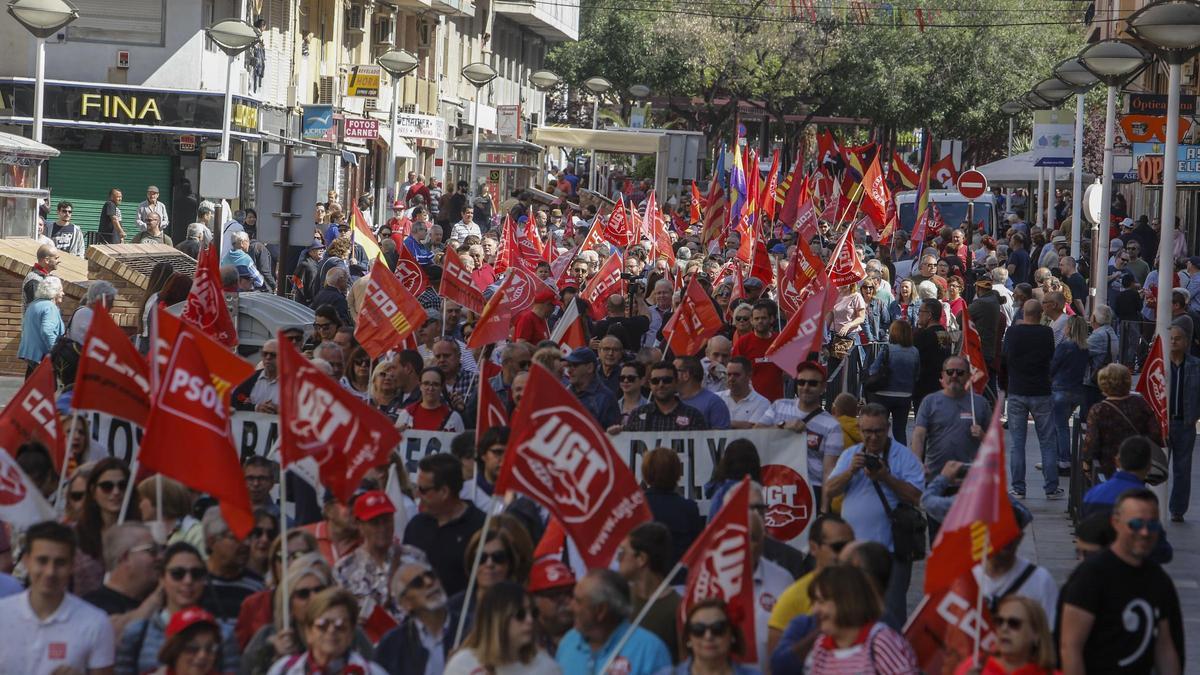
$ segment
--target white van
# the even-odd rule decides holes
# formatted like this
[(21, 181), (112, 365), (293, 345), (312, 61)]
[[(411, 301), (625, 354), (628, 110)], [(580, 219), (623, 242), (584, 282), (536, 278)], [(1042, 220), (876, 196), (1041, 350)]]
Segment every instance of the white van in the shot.
[[(943, 220), (948, 226), (959, 227), (968, 220), (969, 202), (956, 190), (930, 190), (930, 202), (937, 205)], [(994, 195), (986, 193), (974, 201), (973, 224), (967, 229), (972, 234), (978, 230), (979, 222), (983, 224), (983, 233), (995, 236), (998, 229), (1000, 215), (997, 211)], [(895, 198), (901, 229), (910, 234), (916, 222), (916, 191), (904, 191), (896, 194)], [(968, 243), (972, 237), (967, 236)]]

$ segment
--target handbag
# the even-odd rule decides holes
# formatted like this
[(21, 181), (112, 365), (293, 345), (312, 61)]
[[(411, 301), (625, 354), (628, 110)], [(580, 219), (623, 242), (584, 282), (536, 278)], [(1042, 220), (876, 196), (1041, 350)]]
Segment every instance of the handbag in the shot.
[(850, 351), (855, 346), (855, 340), (848, 336), (834, 335), (829, 345), (830, 355), (834, 358), (841, 360), (846, 358)]
[(883, 354), (879, 369), (874, 374), (870, 374), (863, 382), (863, 388), (865, 392), (875, 392), (884, 388), (891, 378), (890, 363), (890, 345), (885, 345), (883, 349)]
[(881, 487), (876, 480), (871, 480), (873, 485), (890, 522), (893, 538), (893, 557), (900, 562), (912, 562), (924, 560), (926, 555), (927, 525), (925, 516), (919, 508), (900, 500), (895, 508), (890, 507)]
[[(1152, 452), (1150, 466), (1145, 479), (1147, 485), (1156, 486), (1166, 482), (1169, 474), (1169, 459), (1165, 448), (1157, 445)], [(1101, 401), (1117, 412), (1134, 431), (1140, 435), (1141, 433), (1124, 412), (1110, 401)]]

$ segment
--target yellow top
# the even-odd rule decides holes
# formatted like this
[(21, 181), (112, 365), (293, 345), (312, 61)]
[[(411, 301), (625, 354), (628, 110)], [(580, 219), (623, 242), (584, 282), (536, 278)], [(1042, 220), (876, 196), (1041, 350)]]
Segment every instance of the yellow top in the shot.
[(785, 630), (792, 619), (798, 616), (811, 613), (811, 604), (809, 596), (809, 588), (816, 575), (815, 570), (800, 577), (784, 591), (778, 599), (770, 615), (768, 626), (781, 631)]

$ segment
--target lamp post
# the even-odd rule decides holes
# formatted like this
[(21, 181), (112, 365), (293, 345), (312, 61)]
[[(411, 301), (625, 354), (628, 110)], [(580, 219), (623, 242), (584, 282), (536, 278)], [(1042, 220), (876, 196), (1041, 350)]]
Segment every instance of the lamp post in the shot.
[[(598, 129), (598, 109), (600, 98), (613, 86), (611, 82), (605, 78), (598, 76), (594, 76), (584, 81), (583, 86), (594, 94), (593, 113), (593, 122), (592, 126), (593, 130)], [(593, 147), (590, 154), (588, 187), (594, 191), (599, 192), (596, 188), (595, 182), (596, 170), (596, 154)]]
[(232, 112), (232, 89), (234, 64), (237, 56), (255, 44), (261, 38), (261, 31), (242, 19), (227, 19), (218, 22), (206, 29), (206, 34), (228, 57), (225, 97), (224, 100), (223, 123), (219, 159), (228, 161), (230, 149), (230, 132)]
[(1013, 148), (1014, 121), (1016, 116), (1026, 109), (1024, 104), (1016, 100), (1012, 100), (1001, 105), (1000, 111), (1008, 117), (1007, 155), (1011, 157)]
[(1085, 101), (1086, 94), (1099, 80), (1081, 64), (1077, 58), (1068, 58), (1056, 65), (1053, 74), (1061, 81), (1069, 85), (1076, 95), (1075, 138), (1073, 164), (1074, 165), (1072, 191), (1072, 213), (1070, 251), (1073, 258), (1078, 259), (1081, 250), (1082, 222), (1082, 166)]
[(542, 110), (539, 116), (539, 127), (545, 126), (545, 119), (547, 115), (547, 107), (548, 93), (556, 87), (561, 80), (560, 76), (550, 70), (536, 70), (530, 74), (529, 79), (530, 84), (539, 92), (543, 94), (542, 101)]
[(390, 116), (390, 137), (389, 146), (391, 155), (387, 167), (387, 186), (398, 199), (396, 180), (397, 175), (396, 166), (396, 151), (398, 135), (398, 106), (400, 82), (403, 77), (417, 68), (420, 60), (412, 53), (404, 50), (390, 49), (376, 58), (376, 63), (393, 77), (392, 83), (393, 87)]
[[(1148, 4), (1128, 17), (1129, 32), (1168, 64), (1168, 88), (1167, 121), (1164, 142), (1164, 151), (1156, 319), (1156, 335), (1169, 337), (1175, 260), (1173, 251), (1176, 232), (1176, 189), (1177, 185), (1181, 65), (1195, 55), (1200, 46), (1200, 3), (1192, 0), (1168, 0)], [(1169, 378), (1169, 368), (1164, 374)]]
[(40, 143), (43, 139), (44, 68), (46, 39), (77, 19), (80, 13), (73, 5), (65, 0), (12, 0), (7, 7), (7, 12), (32, 34), (36, 38), (35, 71), (34, 113), (32, 135), (33, 140)]
[(1101, 82), (1107, 86), (1101, 197), (1101, 212), (1096, 234), (1093, 238), (1094, 260), (1092, 267), (1093, 297), (1093, 307), (1107, 304), (1107, 260), (1111, 222), (1111, 209), (1113, 174), (1113, 149), (1115, 133), (1116, 99), (1119, 87), (1132, 78), (1149, 64), (1150, 56), (1134, 44), (1118, 39), (1109, 39), (1094, 43), (1084, 48), (1077, 56), (1077, 60)]
[(470, 176), (470, 195), (474, 198), (477, 194), (478, 186), (477, 181), (479, 133), (478, 120), (479, 98), (482, 87), (487, 85), (498, 76), (497, 71), (489, 64), (482, 62), (475, 62), (465, 66), (461, 72), (462, 76), (476, 88), (473, 116), (473, 137)]

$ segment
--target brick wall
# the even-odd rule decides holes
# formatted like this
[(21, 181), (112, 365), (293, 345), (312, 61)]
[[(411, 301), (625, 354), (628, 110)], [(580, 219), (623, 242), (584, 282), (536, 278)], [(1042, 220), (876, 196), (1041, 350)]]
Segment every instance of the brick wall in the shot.
[[(0, 239), (0, 375), (25, 375), (26, 364), (17, 357), (23, 317), (22, 288), (23, 280), (37, 260), (36, 253), (39, 244), (34, 239)], [(63, 279), (64, 299), (60, 307), (65, 325), (69, 320), (71, 315), (80, 304), (86, 292), (86, 262), (81, 258), (64, 253), (59, 256), (59, 266), (54, 275)]]

